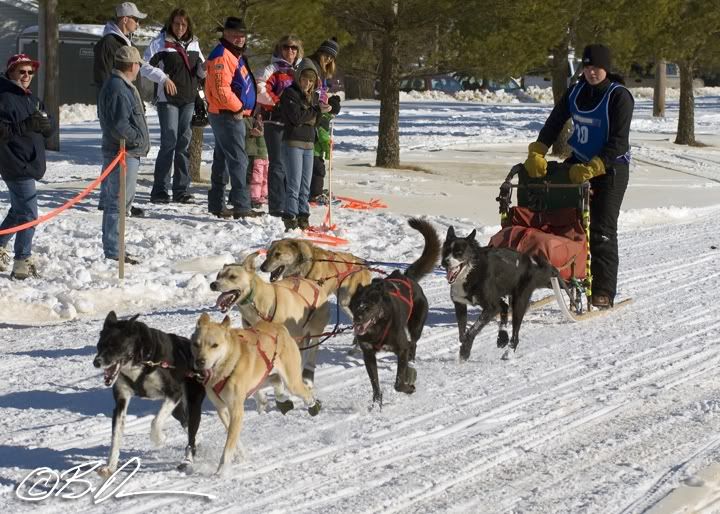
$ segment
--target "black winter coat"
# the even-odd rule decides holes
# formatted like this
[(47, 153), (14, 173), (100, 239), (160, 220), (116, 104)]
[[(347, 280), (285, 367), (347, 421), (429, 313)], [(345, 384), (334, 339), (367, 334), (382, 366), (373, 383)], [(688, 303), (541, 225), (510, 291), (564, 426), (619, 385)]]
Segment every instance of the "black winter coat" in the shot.
[(298, 83), (294, 83), (285, 89), (281, 97), (279, 107), (284, 125), (284, 134), (283, 139), (287, 141), (297, 141), (311, 143), (315, 142), (315, 130), (320, 114), (320, 110), (317, 102), (309, 103), (297, 84)]
[(44, 175), (46, 170), (45, 139), (41, 133), (34, 132), (26, 128), (24, 123), (35, 111), (40, 110), (44, 111), (44, 106), (38, 98), (3, 75), (0, 79), (0, 175), (5, 181), (9, 181), (28, 178), (41, 179)]
[[(634, 108), (634, 99), (626, 88), (622, 87), (614, 90), (611, 94), (608, 107), (609, 121), (609, 128), (608, 141), (599, 155), (606, 167), (611, 167), (616, 158), (625, 154), (630, 149), (629, 140), (630, 125)], [(582, 79), (577, 83), (567, 90), (553, 109), (538, 137), (538, 141), (550, 147), (556, 140), (565, 123), (570, 117), (569, 97), (575, 87), (584, 81), (586, 85), (577, 97), (577, 104), (580, 109), (587, 110), (594, 109), (603, 98), (607, 89), (611, 84), (609, 78), (592, 87)]]

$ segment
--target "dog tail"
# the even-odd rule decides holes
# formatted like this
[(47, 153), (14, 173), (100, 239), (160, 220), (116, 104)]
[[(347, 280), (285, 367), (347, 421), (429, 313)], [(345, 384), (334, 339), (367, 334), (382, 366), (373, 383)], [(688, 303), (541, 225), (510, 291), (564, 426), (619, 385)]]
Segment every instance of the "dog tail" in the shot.
[(425, 240), (425, 245), (422, 253), (418, 260), (412, 263), (405, 272), (405, 275), (414, 280), (418, 281), (424, 276), (432, 272), (437, 263), (441, 249), (440, 241), (437, 233), (433, 226), (428, 222), (424, 220), (416, 218), (412, 218), (407, 222), (410, 226), (421, 233)]

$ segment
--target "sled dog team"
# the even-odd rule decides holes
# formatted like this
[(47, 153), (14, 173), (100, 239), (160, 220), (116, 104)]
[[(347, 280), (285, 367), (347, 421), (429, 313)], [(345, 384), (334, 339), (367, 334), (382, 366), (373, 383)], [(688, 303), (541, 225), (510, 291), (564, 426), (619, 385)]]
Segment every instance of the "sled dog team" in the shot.
[[(458, 237), (451, 226), (442, 245), (432, 224), (413, 217), (408, 224), (425, 238), (421, 256), (403, 272), (397, 270), (382, 278), (373, 278), (364, 260), (348, 253), (324, 250), (305, 240), (283, 239), (272, 243), (259, 269), (270, 274), (270, 284), (256, 273), (257, 252), (247, 256), (242, 263), (225, 265), (210, 286), (211, 290), (220, 292), (216, 306), (224, 313), (237, 306), (242, 318), (242, 327), (233, 327), (229, 316), (215, 323), (206, 312), (200, 316), (190, 339), (148, 327), (135, 317), (120, 321), (113, 311), (108, 314), (100, 334), (94, 366), (104, 368), (104, 385), (113, 387), (114, 400), (111, 447), (107, 465), (98, 471), (107, 477), (117, 469), (120, 445), (129, 401), (134, 396), (163, 400), (151, 426), (151, 440), (159, 446), (164, 442), (163, 425), (171, 414), (187, 429), (188, 442), (180, 469), (191, 473), (203, 399), (208, 395), (228, 433), (217, 473), (225, 471), (235, 455), (242, 425), (246, 398), (253, 396), (261, 413), (268, 403), (261, 387), (272, 385), (277, 409), (284, 414), (295, 407), (289, 395), (301, 398), (312, 417), (321, 411), (321, 401), (315, 397), (314, 372), (319, 341), (331, 317), (328, 296), (335, 295), (339, 307), (352, 317), (355, 341), (362, 352), (373, 393), (373, 402), (382, 407), (382, 394), (378, 377), (376, 353), (390, 350), (398, 356), (394, 390), (408, 394), (415, 392), (416, 371), (414, 365), (417, 344), (428, 316), (428, 302), (418, 281), (431, 272), (440, 258), (445, 269), (458, 324), (461, 360), (468, 360), (474, 339), (484, 326), (501, 314), (497, 346), (517, 349), (519, 327), (535, 288), (546, 286), (557, 271), (541, 257), (533, 257), (508, 249), (481, 247), (475, 239), (475, 231), (465, 237)], [(467, 328), (467, 304), (482, 308), (479, 318)], [(512, 337), (507, 336), (508, 309), (512, 308)]]

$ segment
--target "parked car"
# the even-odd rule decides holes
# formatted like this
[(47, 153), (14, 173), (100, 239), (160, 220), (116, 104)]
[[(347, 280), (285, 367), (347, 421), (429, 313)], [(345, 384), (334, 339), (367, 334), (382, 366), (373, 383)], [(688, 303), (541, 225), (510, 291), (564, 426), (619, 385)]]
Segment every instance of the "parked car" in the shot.
[[(530, 71), (523, 76), (521, 80), (523, 89), (526, 89), (532, 86), (543, 88), (548, 88), (552, 87), (552, 77), (551, 70), (548, 66)], [(567, 85), (569, 86), (574, 76), (580, 73), (580, 69), (582, 65), (581, 60), (575, 59), (574, 54), (570, 54), (568, 57), (568, 66)]]
[(467, 91), (487, 90), (492, 92), (500, 90), (511, 91), (522, 89), (521, 85), (516, 79), (512, 78), (505, 81), (497, 81), (491, 80), (485, 81), (481, 78), (471, 75), (458, 72), (450, 74), (459, 81), (463, 89)]
[(409, 78), (401, 80), (400, 85), (400, 90), (405, 92), (414, 91), (440, 91), (451, 95), (464, 89), (457, 79), (450, 75), (445, 74), (443, 75), (434, 75), (430, 76)]

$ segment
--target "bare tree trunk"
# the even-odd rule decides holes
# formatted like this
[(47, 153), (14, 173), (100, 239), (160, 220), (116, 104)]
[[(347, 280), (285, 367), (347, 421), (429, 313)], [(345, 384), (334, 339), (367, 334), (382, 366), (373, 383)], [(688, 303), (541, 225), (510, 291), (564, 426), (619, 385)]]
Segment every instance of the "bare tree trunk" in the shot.
[(192, 135), (189, 150), (189, 167), (191, 182), (196, 183), (203, 182), (200, 172), (201, 164), (202, 160), (201, 159), (203, 140), (203, 128), (192, 126)]
[(666, 60), (657, 57), (656, 62), (655, 77), (653, 97), (653, 117), (665, 117), (665, 94), (667, 82), (666, 65)]
[[(554, 104), (558, 103), (568, 88), (568, 80), (570, 73), (568, 61), (568, 41), (563, 41), (557, 47), (552, 50), (552, 85)], [(551, 155), (562, 157), (569, 155), (571, 150), (567, 142), (570, 136), (572, 125), (569, 119), (559, 134), (557, 139), (552, 146)]]
[(399, 37), (397, 31), (398, 20), (397, 15), (397, 6), (398, 0), (391, 0), (387, 15), (387, 28), (382, 41), (382, 58), (380, 64), (380, 115), (378, 131), (378, 144), (376, 158), (376, 167), (397, 168), (400, 164), (399, 155), (400, 151), (399, 138), (399, 70), (398, 55)]
[(694, 133), (694, 103), (693, 80), (694, 62), (683, 60), (679, 62), (680, 74), (680, 91), (679, 114), (677, 134), (675, 144), (679, 144), (696, 145)]
[[(44, 61), (40, 64), (44, 67), (43, 100), (46, 111), (57, 124), (59, 124), (59, 65), (58, 60), (59, 36), (57, 12), (57, 0), (43, 0), (40, 4), (40, 23), (42, 28), (40, 44), (44, 44)], [(59, 137), (59, 129), (51, 137), (46, 140), (46, 148), (57, 152), (60, 148)]]

